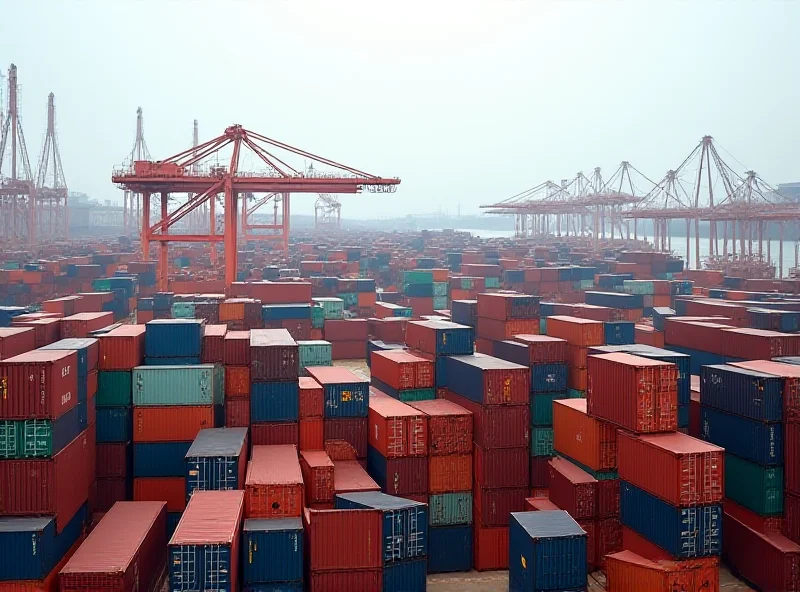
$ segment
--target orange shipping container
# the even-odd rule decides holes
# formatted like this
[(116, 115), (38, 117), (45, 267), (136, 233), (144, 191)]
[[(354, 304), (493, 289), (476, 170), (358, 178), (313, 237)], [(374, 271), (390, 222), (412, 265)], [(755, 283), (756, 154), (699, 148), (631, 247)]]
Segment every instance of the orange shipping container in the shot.
[(250, 393), (250, 370), (249, 366), (225, 366), (225, 397), (249, 397)]
[(300, 517), (303, 507), (304, 485), (299, 463), (297, 448), (293, 445), (259, 446), (253, 446), (245, 483), (245, 518), (256, 518)]
[(606, 556), (606, 570), (608, 589), (614, 592), (672, 592), (678, 590), (689, 592), (719, 591), (719, 563), (716, 557), (698, 560), (653, 562), (630, 551), (623, 551)]
[(207, 406), (174, 406), (152, 407), (134, 407), (133, 428), (133, 441), (138, 442), (168, 442), (193, 441), (201, 429), (217, 427), (215, 423), (215, 409), (213, 405)]
[(186, 506), (186, 489), (184, 477), (137, 478), (133, 479), (133, 501), (162, 501), (167, 503), (167, 512), (182, 512)]
[(301, 452), (300, 459), (301, 470), (306, 489), (306, 500), (311, 503), (324, 503), (333, 502), (334, 496), (334, 464), (323, 450), (317, 451), (307, 451)]
[(571, 345), (582, 347), (600, 346), (604, 344), (604, 327), (602, 322), (574, 317), (568, 316), (551, 316), (547, 318), (547, 335), (564, 339)]
[(360, 292), (358, 295), (357, 305), (361, 307), (373, 307), (376, 303), (376, 292)]
[(429, 456), (429, 493), (445, 493), (463, 491), (469, 491), (472, 487), (472, 455), (448, 455), (440, 456)]
[(564, 399), (553, 401), (553, 446), (555, 451), (596, 471), (607, 471), (616, 468), (617, 454), (616, 427), (608, 423), (588, 416), (586, 399)]
[(244, 301), (237, 299), (230, 299), (219, 304), (219, 320), (222, 322), (240, 320), (244, 320), (245, 310), (245, 306)]
[(413, 456), (426, 456), (428, 452), (428, 418), (424, 413), (404, 403), (390, 397), (371, 393), (369, 400), (369, 445), (377, 449), (385, 459)]
[(324, 422), (323, 418), (307, 418), (299, 420), (299, 451), (322, 450), (324, 447)]
[(649, 345), (655, 347), (663, 348), (665, 344), (664, 336), (664, 332), (655, 330), (652, 326), (646, 325), (635, 325), (635, 343), (640, 344)]
[(103, 371), (118, 370), (129, 370), (143, 363), (145, 348), (145, 327), (138, 325), (123, 325), (102, 336), (99, 340), (99, 355), (98, 368)]

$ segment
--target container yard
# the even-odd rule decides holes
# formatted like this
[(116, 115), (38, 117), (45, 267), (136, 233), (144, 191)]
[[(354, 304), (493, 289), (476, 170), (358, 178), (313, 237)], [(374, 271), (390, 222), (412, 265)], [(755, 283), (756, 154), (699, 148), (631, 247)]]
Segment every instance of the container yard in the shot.
[[(145, 110), (137, 108), (132, 148), (112, 167), (75, 144), (75, 125), (56, 126), (56, 89), (48, 95), (41, 156), (32, 168), (25, 140), (42, 70), (17, 58), (0, 83), (0, 592), (800, 592), (800, 182), (773, 187), (701, 130), (665, 175), (645, 173), (625, 159), (617, 169), (513, 188), (520, 178), (562, 160), (618, 145), (608, 140), (549, 144), (524, 156), (537, 164), (499, 175), (494, 155), (521, 143), (505, 132), (547, 138), (547, 126), (533, 132), (522, 119), (561, 121), (557, 104), (516, 109), (497, 73), (512, 54), (497, 40), (490, 76), (479, 63), (490, 44), (469, 58), (500, 119), (484, 121), (486, 106), (468, 105), (481, 136), (468, 142), (456, 133), (465, 122), (388, 132), (411, 106), (423, 121), (427, 106), (389, 95), (374, 113), (318, 73), (251, 68), (245, 86), (222, 87), (228, 98), (201, 112), (219, 128), (207, 133), (194, 118), (191, 145), (174, 141), (185, 107), (157, 106), (145, 139)], [(431, 50), (424, 35), (402, 37), (405, 59), (431, 76), (424, 89), (404, 79), (399, 62), (363, 65), (427, 98), (446, 99), (450, 111), (484, 91), (440, 88), (441, 73), (459, 70), (436, 59), (467, 42), (447, 37), (472, 9), (441, 15), (429, 7), (441, 47)], [(92, 125), (108, 136), (99, 150), (115, 151), (128, 100), (154, 100), (132, 68), (123, 98), (90, 86), (64, 101), (67, 122), (98, 111)], [(305, 76), (324, 92), (325, 118), (362, 108), (369, 127), (345, 125), (358, 144), (315, 119), (319, 104), (300, 99), (292, 79)], [(303, 22), (304, 45), (324, 39), (340, 72), (352, 65), (337, 57), (352, 39), (327, 40), (314, 21), (276, 2), (274, 24)], [(73, 190), (85, 180), (62, 165), (60, 133), (68, 166), (101, 168), (105, 204)], [(409, 133), (448, 188), (396, 157)], [(202, 105), (207, 93), (179, 86), (192, 65), (182, 62), (162, 89)], [(456, 143), (483, 149), (487, 161), (454, 167)], [(172, 15), (173, 3), (163, 3), (171, 37), (205, 38)], [(164, 36), (113, 16), (108, 20), (161, 48)], [(319, 7), (336, 31), (369, 29), (358, 19), (346, 22)], [(253, 63), (222, 45), (214, 50), (237, 67)], [(255, 102), (270, 117), (236, 120)], [(620, 84), (612, 101), (635, 112)], [(301, 58), (287, 38), (279, 42), (295, 65)], [(508, 35), (528, 21), (507, 14)], [(276, 93), (259, 86), (261, 77), (286, 86)], [(763, 168), (775, 174), (778, 159), (767, 151)], [(337, 154), (337, 143), (349, 165), (305, 148)], [(627, 127), (652, 134), (632, 112)], [(422, 202), (436, 202), (438, 215), (417, 211)], [(654, 104), (669, 127), (671, 105)], [(476, 30), (490, 40), (489, 13)], [(294, 110), (278, 112), (288, 96)], [(591, 28), (609, 28), (599, 15)]]

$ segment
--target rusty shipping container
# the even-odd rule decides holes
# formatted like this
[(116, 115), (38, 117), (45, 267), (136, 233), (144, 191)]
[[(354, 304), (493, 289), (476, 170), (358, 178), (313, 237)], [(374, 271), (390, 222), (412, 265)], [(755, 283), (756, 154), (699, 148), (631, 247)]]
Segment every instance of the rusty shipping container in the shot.
[(463, 455), (472, 453), (473, 431), (473, 416), (470, 411), (450, 401), (442, 399), (414, 402), (408, 404), (426, 414), (428, 418), (428, 448), (430, 456), (449, 455)]
[(235, 366), (229, 365), (224, 367), (225, 377), (225, 393), (226, 397), (245, 397), (249, 398), (251, 391), (250, 368), (247, 366)]
[(169, 442), (192, 441), (202, 429), (218, 427), (215, 417), (219, 414), (215, 405), (204, 406), (177, 406), (137, 407), (133, 408), (133, 442)]
[(587, 399), (562, 399), (553, 402), (554, 450), (596, 471), (608, 471), (617, 468), (617, 429), (614, 425), (587, 415)]
[(77, 405), (78, 401), (78, 357), (76, 351), (66, 350), (36, 350), (0, 361), (0, 419), (56, 419)]
[(368, 445), (368, 428), (369, 424), (368, 417), (360, 418), (324, 418), (324, 440), (343, 440), (352, 445), (356, 452), (357, 458), (366, 458)]
[(485, 449), (529, 447), (530, 434), (530, 405), (501, 405), (483, 406), (445, 389), (442, 395), (445, 399), (471, 412), (473, 417), (473, 434), (475, 444)]
[(689, 592), (719, 591), (719, 563), (717, 558), (710, 558), (704, 561), (661, 561), (657, 562), (646, 559), (630, 551), (623, 551), (606, 556), (606, 578), (609, 589), (618, 592), (638, 592), (644, 590), (651, 592), (673, 592), (677, 590)]
[(489, 489), (528, 487), (529, 483), (529, 448), (521, 448), (485, 449), (476, 444), (474, 450), (474, 478), (477, 485)]
[(386, 458), (391, 458), (411, 456), (426, 456), (428, 452), (428, 420), (426, 415), (418, 410), (402, 402), (387, 396), (373, 395), (369, 401), (368, 431), (369, 437), (368, 445), (375, 448), (382, 455)]
[(296, 446), (284, 445), (282, 446), (253, 446), (251, 459), (248, 466), (245, 482), (246, 506), (245, 514), (247, 518), (300, 517), (303, 506), (304, 485)]
[(227, 325), (215, 324), (205, 324), (202, 345), (201, 359), (202, 363), (210, 363), (221, 364), (225, 363), (225, 337), (227, 333)]
[(432, 494), (465, 491), (472, 488), (473, 474), (473, 460), (471, 454), (452, 454), (445, 455), (430, 456), (428, 460), (429, 479), (428, 492)]
[(145, 350), (145, 325), (123, 325), (101, 336), (99, 340), (99, 356), (98, 367), (100, 371), (129, 370), (143, 363)]
[(250, 343), (250, 331), (228, 331), (224, 338), (224, 361), (225, 365), (249, 366), (251, 362)]
[(255, 329), (250, 332), (250, 364), (252, 381), (282, 381), (297, 380), (299, 376), (299, 352), (297, 344), (286, 329)]
[(332, 503), (334, 498), (334, 464), (325, 452), (321, 450), (301, 451), (300, 456), (300, 464), (303, 481), (305, 485), (305, 499), (310, 503)]
[(598, 481), (577, 466), (564, 459), (558, 457), (550, 460), (550, 499), (560, 508), (566, 511), (576, 519), (590, 519), (596, 517), (598, 513), (597, 504), (597, 489)]
[(299, 416), (300, 420), (311, 418), (322, 418), (324, 413), (324, 389), (317, 381), (309, 377), (299, 377)]

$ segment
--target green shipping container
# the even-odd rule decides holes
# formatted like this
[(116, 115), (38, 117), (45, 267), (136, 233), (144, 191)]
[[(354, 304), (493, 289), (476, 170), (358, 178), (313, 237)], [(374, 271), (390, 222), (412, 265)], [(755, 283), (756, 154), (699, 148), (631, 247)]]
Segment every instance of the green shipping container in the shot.
[(132, 373), (129, 371), (98, 371), (98, 389), (95, 398), (95, 403), (96, 407), (130, 407), (132, 404)]
[(411, 389), (399, 391), (399, 397), (401, 402), (411, 402), (431, 400), (436, 399), (436, 393), (434, 388), (427, 389)]
[(433, 299), (433, 304), (434, 310), (448, 310), (448, 300), (447, 296), (435, 296)]
[(92, 288), (94, 292), (111, 292), (111, 282), (110, 278), (100, 278), (92, 280)]
[(489, 277), (485, 278), (485, 287), (488, 289), (496, 288), (500, 288), (500, 278), (496, 277)]
[(459, 525), (471, 524), (473, 516), (473, 500), (471, 491), (459, 492), (439, 494), (433, 494), (429, 496), (429, 525), (434, 526)]
[(535, 393), (531, 395), (531, 412), (532, 424), (535, 426), (552, 426), (553, 422), (553, 400), (567, 398), (566, 393)]
[(29, 419), (27, 420), (6, 420), (0, 421), (0, 458), (11, 459), (34, 458), (51, 458), (53, 453), (53, 446), (52, 421), (47, 419)]
[(586, 398), (586, 391), (582, 391), (569, 388), (571, 389), (567, 389), (567, 397), (565, 398)]
[(321, 340), (312, 340), (310, 341), (298, 341), (299, 357), (299, 366), (301, 370), (309, 366), (332, 366), (332, 346), (330, 342)]
[[(330, 320), (339, 319), (343, 318), (343, 314), (345, 303), (342, 298), (326, 297), (320, 297), (318, 298), (312, 298), (313, 302), (319, 305), (322, 309), (323, 319)], [(312, 322), (314, 317), (314, 313), (312, 309)], [(357, 301), (357, 294), (356, 296), (356, 303)]]
[(351, 293), (340, 293), (339, 296), (343, 300), (344, 308), (349, 308), (358, 306), (358, 293), (355, 292)]
[(403, 275), (403, 279), (402, 283), (407, 284), (428, 284), (433, 283), (433, 274), (431, 271), (423, 270), (412, 270), (410, 271), (405, 271)]
[(546, 335), (547, 333), (547, 318), (545, 317), (541, 317), (540, 320), (540, 334), (542, 335)]
[(531, 433), (531, 456), (553, 456), (553, 429), (549, 427), (539, 427), (533, 426)]
[(577, 461), (555, 450), (556, 455), (561, 457), (577, 466), (597, 480), (611, 480), (619, 478), (618, 471), (614, 470), (610, 471), (596, 471)]
[(191, 319), (195, 318), (195, 302), (176, 302), (172, 304), (171, 314), (173, 318)]
[(224, 371), (222, 365), (202, 364), (200, 365), (151, 366), (140, 366), (134, 369), (132, 374), (133, 394), (133, 404), (140, 406), (154, 406), (167, 405), (172, 406), (221, 404), (223, 400)]
[(322, 306), (313, 306), (311, 310), (311, 314), (312, 328), (318, 329), (322, 329), (324, 326), (325, 312)]
[(446, 282), (433, 282), (433, 297), (442, 296), (448, 296), (448, 290), (449, 284)]
[(783, 467), (767, 467), (747, 461), (732, 454), (725, 453), (725, 495), (733, 501), (762, 516), (783, 514), (783, 490), (784, 484)]
[(20, 422), (13, 420), (0, 420), (0, 459), (12, 459), (21, 457), (21, 440), (20, 435), (21, 429)]

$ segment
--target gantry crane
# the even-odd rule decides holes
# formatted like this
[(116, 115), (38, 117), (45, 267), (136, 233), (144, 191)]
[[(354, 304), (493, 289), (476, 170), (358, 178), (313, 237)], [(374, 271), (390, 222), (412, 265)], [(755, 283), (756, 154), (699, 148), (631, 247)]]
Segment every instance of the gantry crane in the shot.
[(339, 229), (341, 225), (341, 204), (337, 198), (329, 194), (319, 194), (315, 204), (315, 228), (328, 230), (333, 229)]
[[(127, 234), (137, 228), (141, 220), (141, 194), (126, 189), (123, 193), (123, 223), (124, 233)], [(133, 148), (125, 160), (125, 164), (131, 166), (137, 161), (149, 161), (151, 158), (143, 133), (143, 115), (142, 108), (138, 106), (137, 111), (135, 140)]]
[(68, 238), (69, 232), (68, 199), (68, 191), (61, 159), (55, 125), (55, 114), (54, 95), (51, 91), (48, 97), (47, 118), (47, 129), (37, 169), (36, 186), (36, 196), (38, 228), (42, 235), (47, 237), (51, 240)]

